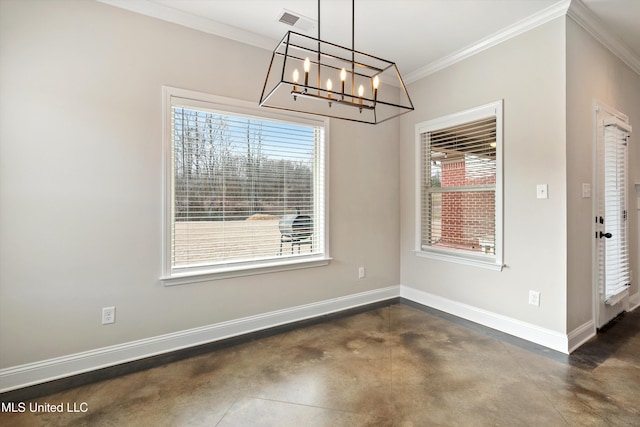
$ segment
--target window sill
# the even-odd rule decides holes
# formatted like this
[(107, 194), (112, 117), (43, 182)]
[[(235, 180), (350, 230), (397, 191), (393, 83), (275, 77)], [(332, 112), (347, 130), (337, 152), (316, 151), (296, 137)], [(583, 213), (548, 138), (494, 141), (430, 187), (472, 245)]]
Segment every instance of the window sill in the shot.
[(161, 277), (160, 281), (166, 286), (179, 285), (200, 282), (263, 274), (324, 266), (330, 264), (331, 258), (325, 257), (315, 258), (305, 258), (297, 260), (290, 260), (286, 261), (257, 263), (250, 266), (244, 265), (237, 265), (213, 268), (206, 270), (194, 270), (176, 273), (170, 276)]
[(501, 271), (504, 267), (503, 263), (498, 263), (493, 259), (489, 259), (478, 256), (456, 254), (438, 251), (423, 251), (417, 250), (413, 252), (420, 257), (455, 263), (465, 265), (487, 269), (495, 271)]

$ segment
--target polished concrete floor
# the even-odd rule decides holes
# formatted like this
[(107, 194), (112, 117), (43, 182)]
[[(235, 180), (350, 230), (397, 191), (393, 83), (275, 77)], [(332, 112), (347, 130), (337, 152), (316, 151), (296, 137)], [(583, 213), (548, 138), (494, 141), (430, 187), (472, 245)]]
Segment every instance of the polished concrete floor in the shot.
[[(524, 426), (640, 426), (640, 315), (632, 312), (569, 357), (524, 342), (432, 310), (423, 310), (404, 304), (392, 305), (267, 337), (121, 377), (79, 387), (28, 402), (24, 413), (0, 414), (0, 425), (23, 426), (270, 426)], [(29, 407), (34, 404), (66, 405), (63, 413), (31, 413)], [(67, 412), (68, 405), (87, 412)]]

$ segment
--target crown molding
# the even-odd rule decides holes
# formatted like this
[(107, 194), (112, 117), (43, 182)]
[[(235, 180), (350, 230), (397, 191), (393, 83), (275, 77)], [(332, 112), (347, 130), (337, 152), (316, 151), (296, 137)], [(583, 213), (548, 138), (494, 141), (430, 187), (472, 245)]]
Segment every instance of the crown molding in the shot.
[[(273, 49), (274, 41), (269, 38), (205, 18), (197, 16), (146, 0), (96, 0), (99, 2), (201, 31), (269, 50)], [(404, 84), (409, 84), (501, 43), (566, 14), (572, 0), (564, 0), (543, 10), (473, 44), (424, 66), (404, 76)]]
[[(407, 85), (472, 56), (562, 16), (568, 16), (584, 29), (627, 65), (636, 73), (640, 75), (640, 58), (621, 40), (615, 35), (579, 0), (563, 0), (491, 35), (475, 43), (430, 63), (410, 73), (405, 74), (403, 80)], [(97, 0), (98, 2), (152, 17), (180, 25), (268, 50), (272, 50), (275, 42), (270, 38), (205, 18), (197, 16), (146, 0)]]
[(435, 61), (410, 73), (406, 74), (404, 79), (406, 83), (411, 83), (416, 81), (470, 57), (490, 48), (562, 16), (565, 16), (572, 0), (565, 0), (546, 8), (479, 41), (473, 44)]
[(270, 38), (244, 30), (209, 19), (201, 17), (166, 6), (146, 0), (97, 0), (98, 2), (162, 20), (180, 25), (207, 33), (241, 42), (250, 45), (269, 50), (273, 49), (275, 42)]
[(634, 71), (635, 73), (640, 74), (640, 58), (619, 38), (606, 27), (602, 21), (579, 0), (573, 0), (568, 10), (567, 14), (570, 18), (584, 29)]

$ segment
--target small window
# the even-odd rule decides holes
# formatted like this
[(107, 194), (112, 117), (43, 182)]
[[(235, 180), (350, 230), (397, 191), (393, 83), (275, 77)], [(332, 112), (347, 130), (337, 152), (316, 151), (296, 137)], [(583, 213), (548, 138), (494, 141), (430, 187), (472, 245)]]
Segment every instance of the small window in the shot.
[(270, 113), (266, 117), (260, 109), (230, 100), (165, 87), (166, 210), (165, 215), (165, 280), (202, 275), (209, 277), (249, 274), (292, 266), (299, 267), (310, 261), (325, 260), (325, 121), (311, 121)]
[(501, 230), (501, 191), (502, 103), (498, 102), (474, 109), (419, 124), (416, 126), (419, 166), (419, 202), (417, 251), (420, 255), (486, 266), (502, 268)]

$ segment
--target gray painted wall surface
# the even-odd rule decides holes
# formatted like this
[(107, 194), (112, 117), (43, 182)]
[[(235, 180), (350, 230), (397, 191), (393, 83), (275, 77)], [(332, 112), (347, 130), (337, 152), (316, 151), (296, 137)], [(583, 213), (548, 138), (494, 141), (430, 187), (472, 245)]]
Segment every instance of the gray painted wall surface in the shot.
[[(401, 283), (432, 294), (561, 333), (566, 331), (566, 218), (565, 91), (565, 25), (562, 17), (429, 76), (408, 86), (417, 110), (401, 119), (401, 220), (402, 228)], [(415, 213), (414, 127), (416, 123), (486, 104), (500, 99), (504, 99), (504, 260), (507, 267), (501, 272), (417, 257), (414, 253)], [(549, 200), (536, 200), (536, 184), (548, 184)], [(537, 307), (528, 304), (528, 290), (538, 290), (541, 294), (541, 306)]]
[[(257, 102), (271, 56), (270, 52), (91, 1), (1, 1), (0, 6), (0, 235), (0, 368), (56, 357), (399, 284), (399, 157), (397, 120), (378, 126), (332, 122), (330, 139), (330, 244), (333, 261), (325, 267), (170, 287), (161, 285), (162, 84)], [(100, 324), (101, 306), (117, 306), (117, 323), (106, 328)], [(367, 266), (367, 279), (357, 280), (358, 266)]]

